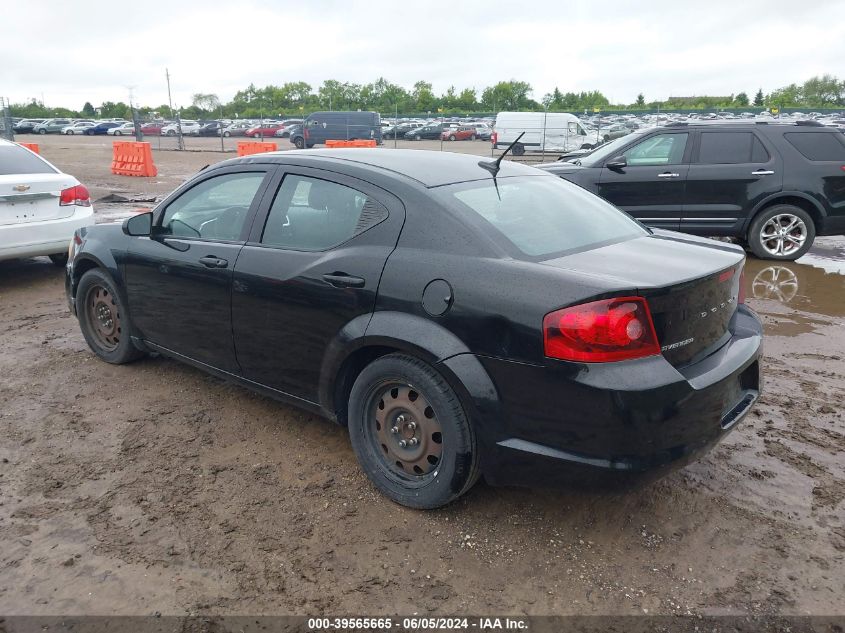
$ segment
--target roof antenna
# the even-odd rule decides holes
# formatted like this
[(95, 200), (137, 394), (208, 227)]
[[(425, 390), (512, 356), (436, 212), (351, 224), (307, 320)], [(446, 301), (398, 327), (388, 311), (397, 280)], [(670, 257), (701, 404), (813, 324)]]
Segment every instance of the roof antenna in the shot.
[(517, 137), (495, 161), (491, 160), (487, 161), (488, 160), (479, 161), (478, 165), (491, 173), (495, 180), (495, 178), (500, 168), (500, 163), (504, 158), (519, 141), (525, 133), (524, 131), (517, 136)]

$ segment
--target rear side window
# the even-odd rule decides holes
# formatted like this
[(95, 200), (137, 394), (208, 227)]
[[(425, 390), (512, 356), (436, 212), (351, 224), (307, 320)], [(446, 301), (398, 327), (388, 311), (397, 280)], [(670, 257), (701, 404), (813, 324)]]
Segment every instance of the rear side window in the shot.
[(284, 179), (276, 196), (267, 219), (261, 240), (262, 244), (295, 250), (320, 251), (339, 245), (384, 220), (388, 214), (387, 209), (358, 190), (330, 181), (289, 174)]
[(443, 188), (436, 195), (445, 197), (446, 204), (463, 216), (472, 224), (494, 232), (492, 236), (500, 242), (502, 237), (522, 254), (531, 258), (546, 258), (645, 235), (647, 231), (628, 216), (600, 198), (573, 184), (556, 177), (530, 176), (497, 179), (498, 188), (492, 179), (452, 185)]
[(769, 158), (767, 152), (755, 135), (750, 132), (702, 132), (701, 136), (698, 163), (705, 164), (734, 164), (765, 161)]
[(787, 141), (804, 156), (812, 161), (832, 161), (845, 162), (845, 146), (839, 133), (835, 132), (826, 133), (822, 132), (807, 132), (797, 133), (793, 132), (784, 134)]
[(0, 175), (32, 174), (41, 173), (59, 173), (55, 169), (28, 150), (16, 145), (2, 145), (0, 148)]

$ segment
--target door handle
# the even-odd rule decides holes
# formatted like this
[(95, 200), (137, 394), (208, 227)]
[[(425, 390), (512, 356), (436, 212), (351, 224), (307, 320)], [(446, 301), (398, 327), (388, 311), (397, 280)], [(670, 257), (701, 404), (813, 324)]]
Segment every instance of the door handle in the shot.
[(658, 174), (658, 177), (665, 178), (675, 178), (679, 177), (680, 173), (667, 172), (663, 172), (665, 173)]
[(329, 274), (324, 274), (322, 277), (325, 282), (337, 288), (361, 288), (365, 286), (365, 279), (353, 276), (340, 272)]
[(205, 266), (209, 268), (226, 268), (228, 265), (228, 261), (224, 259), (219, 258), (215, 256), (204, 256), (206, 257), (201, 257), (198, 261)]
[(769, 170), (760, 169), (755, 171), (751, 172), (751, 174), (756, 176), (773, 175), (775, 171)]

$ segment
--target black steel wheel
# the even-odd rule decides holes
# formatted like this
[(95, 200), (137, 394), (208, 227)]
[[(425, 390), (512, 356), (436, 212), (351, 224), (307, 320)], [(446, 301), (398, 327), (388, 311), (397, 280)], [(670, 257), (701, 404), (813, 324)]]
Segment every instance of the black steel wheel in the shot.
[(466, 492), (477, 481), (477, 453), (470, 422), (458, 397), (443, 377), (429, 365), (416, 358), (401, 354), (390, 354), (374, 361), (363, 370), (354, 383), (350, 396), (348, 423), (352, 446), (364, 471), (378, 489), (395, 502), (414, 508), (429, 509), (446, 505)]
[(129, 317), (124, 305), (109, 275), (100, 269), (93, 269), (86, 272), (80, 280), (76, 294), (76, 310), (83, 335), (92, 351), (104, 361), (114, 364), (123, 364), (138, 358), (144, 354), (132, 342), (130, 336)]

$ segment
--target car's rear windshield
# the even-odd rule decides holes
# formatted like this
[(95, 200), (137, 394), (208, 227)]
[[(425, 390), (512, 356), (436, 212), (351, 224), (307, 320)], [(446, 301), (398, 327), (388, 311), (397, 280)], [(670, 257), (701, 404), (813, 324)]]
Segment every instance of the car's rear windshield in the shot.
[(812, 161), (838, 161), (845, 162), (845, 136), (835, 132), (793, 132), (784, 135), (788, 142), (807, 158)]
[(460, 183), (437, 188), (435, 195), (442, 196), (446, 204), (483, 229), (492, 230), (494, 238), (516, 249), (515, 257), (524, 256), (531, 259), (542, 259), (597, 247), (647, 234), (647, 230), (627, 215), (600, 198), (573, 184), (554, 176), (521, 176)]
[(55, 169), (28, 150), (16, 145), (2, 145), (0, 148), (0, 175), (32, 174), (37, 173), (57, 173)]

